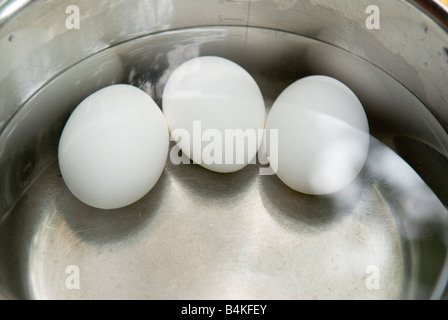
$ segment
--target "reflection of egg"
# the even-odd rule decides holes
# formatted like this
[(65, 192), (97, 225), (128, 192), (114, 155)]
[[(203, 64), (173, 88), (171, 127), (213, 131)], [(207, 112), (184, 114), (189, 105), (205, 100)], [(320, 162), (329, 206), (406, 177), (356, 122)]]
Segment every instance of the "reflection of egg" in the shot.
[(126, 206), (140, 199), (156, 184), (164, 168), (168, 152), (169, 136), (166, 122), (160, 109), (148, 95), (138, 88), (127, 85), (113, 85), (102, 89), (86, 98), (75, 110), (70, 117), (63, 131), (59, 144), (58, 156), (61, 173), (66, 184), (73, 194), (82, 201), (91, 206), (104, 209), (112, 209)]
[[(285, 184), (297, 191), (309, 194), (327, 194), (335, 192), (343, 188), (352, 182), (362, 169), (366, 160), (369, 146), (369, 129), (366, 115), (360, 101), (350, 89), (336, 79), (324, 76), (310, 76), (297, 81), (284, 90), (274, 103), (266, 121), (266, 148), (271, 164), (277, 175)], [(271, 138), (271, 130), (278, 130), (278, 142)], [(277, 160), (277, 169), (272, 163)]]
[(195, 162), (208, 169), (219, 172), (233, 172), (241, 169), (249, 163), (255, 156), (261, 143), (261, 136), (265, 121), (265, 110), (264, 101), (259, 88), (255, 81), (248, 72), (233, 62), (219, 57), (199, 57), (188, 61), (179, 66), (172, 74), (166, 84), (163, 95), (163, 110), (172, 134), (173, 139), (177, 141), (182, 151)]

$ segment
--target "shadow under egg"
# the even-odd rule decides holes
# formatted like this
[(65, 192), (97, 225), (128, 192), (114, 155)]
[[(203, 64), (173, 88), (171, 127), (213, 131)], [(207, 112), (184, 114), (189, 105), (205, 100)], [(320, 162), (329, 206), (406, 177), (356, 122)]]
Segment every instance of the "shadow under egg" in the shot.
[(164, 194), (168, 185), (166, 173), (164, 171), (154, 187), (142, 198), (134, 203), (122, 208), (108, 210), (95, 208), (85, 204), (76, 198), (65, 185), (61, 177), (60, 180), (60, 191), (56, 198), (56, 207), (68, 226), (77, 237), (81, 238), (85, 242), (93, 245), (102, 246), (113, 243), (118, 243), (136, 236), (139, 231), (148, 228), (153, 220), (156, 219), (160, 211)]
[[(259, 173), (259, 165), (250, 163), (240, 170), (229, 173), (220, 173), (209, 170), (189, 160), (176, 165), (168, 159), (165, 169), (170, 177), (181, 184), (183, 190), (192, 196), (199, 199), (204, 202), (213, 201), (214, 205), (225, 204), (232, 202), (239, 198), (245, 193)], [(176, 147), (172, 142), (169, 149)]]
[(295, 233), (324, 231), (331, 225), (335, 223), (340, 219), (350, 214), (350, 210), (358, 201), (357, 195), (349, 201), (345, 201), (342, 207), (335, 205), (336, 196), (319, 196), (309, 195), (295, 191), (287, 186), (276, 176), (260, 176), (260, 191), (263, 204), (267, 212), (284, 228)]

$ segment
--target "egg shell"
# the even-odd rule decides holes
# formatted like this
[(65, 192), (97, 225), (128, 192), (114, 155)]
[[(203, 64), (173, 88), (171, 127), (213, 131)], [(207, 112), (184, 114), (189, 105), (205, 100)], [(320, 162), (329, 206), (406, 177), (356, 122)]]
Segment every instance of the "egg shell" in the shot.
[(210, 56), (203, 56), (186, 61), (175, 69), (166, 83), (163, 94), (163, 111), (173, 138), (184, 153), (196, 163), (210, 170), (223, 173), (234, 172), (243, 168), (254, 159), (262, 142), (262, 133), (264, 128), (266, 112), (263, 97), (257, 83), (247, 71), (237, 64), (225, 58)]
[(98, 91), (89, 96), (77, 106), (66, 123), (59, 142), (58, 155), (59, 164), (62, 176), (68, 188), (78, 199), (91, 206), (103, 209), (113, 209), (123, 207), (133, 203), (148, 193), (158, 181), (166, 164), (169, 142), (169, 134), (166, 122), (160, 109), (148, 94), (135, 87), (121, 84), (109, 86)]
[[(362, 169), (367, 158), (370, 138), (368, 120), (365, 112), (361, 103), (354, 93), (343, 83), (331, 77), (317, 75), (300, 79), (286, 88), (275, 101), (269, 113), (266, 123), (266, 133), (264, 142), (271, 165), (279, 178), (292, 189), (306, 194), (321, 195), (337, 192), (351, 183), (358, 175)], [(271, 130), (277, 130), (278, 139), (271, 139)]]

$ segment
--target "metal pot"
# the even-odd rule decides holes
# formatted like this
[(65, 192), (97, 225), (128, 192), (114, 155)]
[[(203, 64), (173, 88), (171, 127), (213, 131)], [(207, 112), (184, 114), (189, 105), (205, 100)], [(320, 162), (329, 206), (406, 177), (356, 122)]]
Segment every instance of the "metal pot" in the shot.
[[(0, 297), (11, 299), (93, 299), (98, 298), (179, 299), (445, 299), (448, 276), (447, 252), (448, 156), (448, 7), (438, 0), (377, 0), (372, 8), (371, 1), (277, 0), (197, 0), (185, 1), (163, 0), (59, 1), (2, 0), (0, 8)], [(259, 84), (268, 108), (284, 88), (297, 79), (312, 74), (325, 74), (343, 81), (358, 95), (368, 115), (372, 138), (369, 159), (355, 183), (335, 194), (317, 197), (302, 195), (287, 188), (274, 176), (259, 176), (260, 162), (230, 175), (215, 174), (195, 165), (176, 165), (169, 161), (159, 182), (144, 199), (126, 208), (107, 211), (86, 207), (68, 191), (59, 173), (56, 155), (59, 137), (70, 112), (89, 94), (112, 83), (128, 83), (146, 90), (160, 106), (164, 85), (171, 72), (185, 60), (201, 55), (216, 55), (231, 59), (249, 71)]]

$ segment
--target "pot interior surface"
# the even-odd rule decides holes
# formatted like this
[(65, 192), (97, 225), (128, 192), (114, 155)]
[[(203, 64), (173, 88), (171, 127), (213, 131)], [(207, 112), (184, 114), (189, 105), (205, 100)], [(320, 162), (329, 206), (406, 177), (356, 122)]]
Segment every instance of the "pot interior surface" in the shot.
[[(200, 27), (163, 32), (133, 39), (103, 50), (71, 67), (41, 87), (13, 117), (1, 134), (0, 191), (4, 215), (0, 215), (0, 278), (5, 297), (40, 299), (95, 299), (99, 298), (166, 299), (405, 299), (440, 297), (447, 279), (445, 274), (448, 164), (445, 158), (448, 134), (418, 98), (387, 73), (353, 54), (317, 40), (271, 29), (239, 27)], [(364, 106), (369, 120), (371, 141), (367, 163), (355, 182), (339, 192), (326, 196), (308, 196), (291, 190), (274, 175), (266, 176), (258, 174), (262, 163), (252, 164), (234, 174), (217, 174), (193, 164), (174, 165), (169, 158), (158, 184), (143, 199), (125, 208), (107, 211), (92, 208), (82, 203), (71, 194), (60, 175), (57, 159), (57, 144), (64, 125), (72, 110), (90, 93), (112, 83), (128, 83), (143, 89), (161, 106), (164, 85), (174, 69), (189, 58), (211, 55), (227, 58), (241, 65), (255, 78), (264, 96), (267, 112), (278, 95), (291, 83), (307, 75), (320, 74), (332, 76), (342, 81), (354, 91)], [(73, 265), (79, 270), (79, 288), (72, 288), (70, 284)]]

